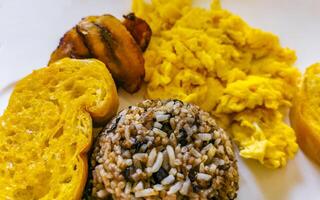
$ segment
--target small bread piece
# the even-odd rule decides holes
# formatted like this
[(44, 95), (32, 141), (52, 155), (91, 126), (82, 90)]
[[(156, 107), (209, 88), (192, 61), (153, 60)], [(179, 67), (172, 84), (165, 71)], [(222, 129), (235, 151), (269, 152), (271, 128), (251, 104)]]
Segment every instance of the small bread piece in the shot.
[(28, 200), (37, 199), (50, 199), (73, 200), (80, 199), (86, 182), (87, 174), (87, 153), (92, 143), (92, 121), (105, 122), (116, 113), (118, 105), (118, 98), (116, 89), (113, 79), (103, 63), (94, 59), (86, 60), (78, 60), (65, 58), (48, 67), (37, 70), (18, 82), (11, 96), (8, 107), (0, 118), (0, 199)]
[(290, 113), (290, 117), (291, 123), (296, 132), (298, 144), (305, 153), (307, 155), (316, 162), (320, 165), (320, 122), (319, 118), (320, 108), (320, 63), (309, 66), (304, 75), (302, 83), (300, 89), (298, 93), (294, 99), (292, 108)]

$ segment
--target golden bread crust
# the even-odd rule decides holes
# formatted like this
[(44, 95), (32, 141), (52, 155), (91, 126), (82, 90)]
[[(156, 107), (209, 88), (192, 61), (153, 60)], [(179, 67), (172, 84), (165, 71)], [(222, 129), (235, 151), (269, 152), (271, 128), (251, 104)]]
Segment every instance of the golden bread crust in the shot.
[(320, 110), (319, 103), (320, 103), (319, 98), (320, 89), (319, 88), (320, 84), (320, 79), (318, 75), (320, 74), (320, 64), (315, 64), (306, 69), (300, 89), (300, 90), (294, 98), (293, 105), (290, 111), (290, 118), (291, 124), (295, 131), (297, 136), (297, 140), (299, 145), (306, 155), (319, 164), (320, 164), (320, 131), (319, 133), (320, 121), (316, 118), (317, 110)]
[(116, 113), (118, 105), (118, 98), (116, 88), (111, 75), (102, 62), (93, 59), (87, 60), (77, 60), (65, 58), (48, 67), (37, 70), (17, 83), (10, 99), (8, 107), (0, 118), (0, 199), (28, 200), (33, 199), (80, 199), (85, 185), (88, 171), (87, 160), (87, 155), (92, 143), (92, 122), (102, 122), (108, 120)]

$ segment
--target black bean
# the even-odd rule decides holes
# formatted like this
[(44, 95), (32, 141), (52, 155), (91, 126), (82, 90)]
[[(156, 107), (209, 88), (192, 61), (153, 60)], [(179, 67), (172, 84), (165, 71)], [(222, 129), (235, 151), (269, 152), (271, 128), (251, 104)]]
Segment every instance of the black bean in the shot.
[(140, 149), (142, 145), (148, 143), (145, 141), (136, 141), (133, 146), (134, 150), (135, 153), (140, 152)]
[(167, 133), (168, 137), (173, 131), (173, 130), (169, 122), (164, 122), (166, 123), (162, 123), (162, 127), (161, 130)]
[(199, 117), (197, 114), (195, 117), (194, 125), (197, 125), (195, 126), (200, 127), (201, 126), (201, 122)]
[(178, 137), (178, 142), (181, 146), (185, 146), (189, 143), (188, 142), (187, 138), (188, 136), (185, 130), (184, 129), (180, 129), (180, 131), (179, 131), (181, 135), (182, 136)]
[(152, 174), (152, 176), (154, 180), (157, 184), (159, 183), (165, 178), (169, 175), (167, 171), (163, 168), (161, 167), (158, 171)]
[(184, 103), (182, 101), (178, 99), (177, 99), (172, 100), (176, 103), (177, 102), (181, 103), (182, 104)]
[(194, 168), (190, 169), (190, 170), (188, 174), (188, 176), (191, 181), (192, 182), (196, 180), (196, 178), (197, 172), (195, 168)]
[(202, 145), (205, 146), (211, 143), (212, 144), (214, 144), (214, 139), (209, 140), (211, 141), (204, 141), (203, 140)]
[(218, 169), (227, 170), (230, 168), (230, 164), (225, 164), (223, 165), (218, 165), (217, 167)]
[(178, 141), (180, 145), (181, 143), (181, 146), (185, 146), (189, 143), (188, 142), (186, 138), (179, 138)]
[(233, 194), (235, 195), (228, 194), (228, 198), (231, 200), (233, 200), (237, 198), (237, 193)]
[(192, 188), (194, 193), (196, 193), (200, 192), (201, 188), (199, 185), (193, 184), (192, 183)]
[(134, 174), (136, 170), (135, 171), (135, 167), (131, 166), (129, 167), (128, 167), (122, 171), (122, 174), (127, 181), (135, 182), (134, 181), (132, 178), (133, 173)]
[(108, 132), (110, 132), (114, 130), (115, 128), (116, 130), (116, 128), (121, 117), (122, 116), (118, 116), (116, 119), (112, 120), (111, 124), (107, 129)]

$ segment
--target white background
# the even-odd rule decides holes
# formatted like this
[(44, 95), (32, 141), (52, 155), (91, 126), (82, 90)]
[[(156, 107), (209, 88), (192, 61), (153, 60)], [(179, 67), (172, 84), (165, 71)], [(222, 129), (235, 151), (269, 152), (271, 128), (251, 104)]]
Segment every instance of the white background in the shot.
[[(0, 114), (6, 106), (14, 82), (28, 74), (34, 69), (45, 66), (51, 53), (57, 45), (60, 37), (83, 17), (89, 15), (96, 15), (106, 13), (111, 13), (118, 17), (130, 11), (130, 0), (124, 0), (8, 0), (0, 0)], [(320, 1), (314, 0), (222, 0), (223, 7), (241, 16), (251, 25), (278, 34), (283, 45), (295, 49), (298, 57), (296, 65), (302, 72), (309, 65), (320, 60)], [(290, 161), (286, 168), (275, 170), (270, 170), (265, 168), (253, 161), (239, 159), (240, 187), (238, 200), (313, 200), (320, 199), (320, 168), (306, 158), (300, 150), (295, 159)], [(121, 93), (122, 106), (138, 101), (139, 97)], [(211, 1), (196, 1), (203, 6), (208, 6)]]

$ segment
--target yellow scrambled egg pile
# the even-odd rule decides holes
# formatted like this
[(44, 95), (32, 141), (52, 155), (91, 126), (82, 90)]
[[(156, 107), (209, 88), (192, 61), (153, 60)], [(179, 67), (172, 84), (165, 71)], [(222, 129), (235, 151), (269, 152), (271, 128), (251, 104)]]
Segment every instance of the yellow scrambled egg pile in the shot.
[(152, 28), (153, 34), (149, 48), (145, 53), (145, 61), (147, 89), (146, 94), (148, 98), (156, 99), (175, 98), (196, 104), (216, 117), (222, 126), (229, 129), (239, 147), (241, 156), (257, 160), (267, 167), (276, 168), (286, 165), (288, 159), (294, 156), (298, 148), (294, 131), (283, 122), (285, 113), (291, 105), (291, 100), (296, 90), (297, 81), (300, 75), (297, 69), (292, 66), (296, 59), (295, 52), (289, 49), (281, 47), (276, 36), (251, 27), (239, 17), (221, 8), (218, 1), (213, 2), (210, 10), (192, 7), (192, 0), (153, 0), (150, 4), (140, 0), (134, 0), (133, 9), (136, 15), (146, 20)]

